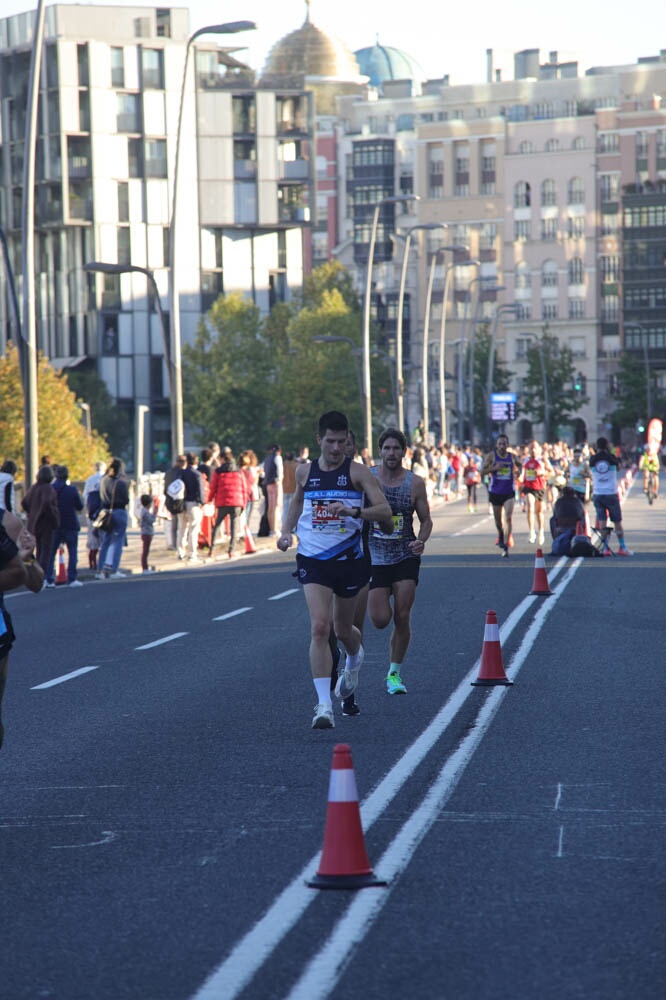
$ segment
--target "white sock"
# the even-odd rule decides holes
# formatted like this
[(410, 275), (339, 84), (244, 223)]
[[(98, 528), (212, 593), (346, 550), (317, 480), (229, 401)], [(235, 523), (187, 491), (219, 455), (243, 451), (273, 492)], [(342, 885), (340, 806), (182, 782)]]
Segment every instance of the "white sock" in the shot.
[(358, 662), (360, 658), (360, 654), (361, 646), (359, 646), (359, 650), (354, 654), (346, 653), (346, 661), (345, 670), (354, 670), (358, 666)]
[(332, 705), (330, 693), (330, 677), (325, 677), (323, 678), (313, 678), (313, 682), (317, 692), (318, 705), (319, 704), (330, 706)]

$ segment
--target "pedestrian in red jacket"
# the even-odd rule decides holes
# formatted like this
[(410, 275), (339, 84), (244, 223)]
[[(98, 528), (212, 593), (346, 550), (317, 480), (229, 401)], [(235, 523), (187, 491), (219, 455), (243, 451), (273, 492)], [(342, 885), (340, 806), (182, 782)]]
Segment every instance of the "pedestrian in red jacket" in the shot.
[(250, 490), (248, 482), (243, 472), (239, 470), (230, 448), (225, 448), (222, 453), (222, 464), (214, 470), (208, 493), (208, 502), (213, 503), (216, 509), (216, 516), (212, 531), (209, 553), (212, 556), (215, 537), (219, 526), (227, 515), (230, 522), (228, 556), (233, 557), (234, 546), (242, 540), (236, 537), (240, 528), (241, 515), (247, 504), (250, 497)]

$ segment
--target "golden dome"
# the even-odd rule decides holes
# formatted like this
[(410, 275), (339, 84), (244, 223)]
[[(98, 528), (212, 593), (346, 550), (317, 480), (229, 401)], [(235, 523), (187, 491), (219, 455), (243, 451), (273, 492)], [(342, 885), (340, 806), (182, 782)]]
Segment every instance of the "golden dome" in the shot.
[(264, 76), (276, 74), (289, 75), (301, 73), (308, 77), (326, 78), (361, 83), (361, 75), (358, 63), (353, 53), (338, 40), (328, 36), (309, 20), (309, 3), (308, 12), (302, 27), (288, 34), (274, 45), (270, 52), (262, 74)]

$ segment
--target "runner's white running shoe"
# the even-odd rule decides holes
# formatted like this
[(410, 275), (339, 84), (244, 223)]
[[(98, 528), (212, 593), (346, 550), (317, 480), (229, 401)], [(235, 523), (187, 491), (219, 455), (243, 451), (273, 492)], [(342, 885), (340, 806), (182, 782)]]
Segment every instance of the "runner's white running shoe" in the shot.
[(315, 706), (315, 713), (312, 724), (312, 729), (325, 729), (334, 728), (335, 726), (332, 708), (330, 705), (319, 704)]
[(344, 700), (354, 693), (358, 685), (360, 668), (364, 659), (364, 650), (361, 644), (357, 656), (357, 666), (353, 669), (348, 669), (346, 660), (344, 669), (339, 675), (335, 690), (335, 694), (339, 699)]

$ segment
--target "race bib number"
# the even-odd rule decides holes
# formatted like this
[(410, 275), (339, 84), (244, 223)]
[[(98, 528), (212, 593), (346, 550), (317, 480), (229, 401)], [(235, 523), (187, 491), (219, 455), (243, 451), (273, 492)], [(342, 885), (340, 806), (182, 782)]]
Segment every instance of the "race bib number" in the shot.
[(403, 538), (404, 517), (403, 514), (399, 513), (392, 516), (393, 526), (393, 534), (383, 533), (376, 522), (373, 534), (373, 538), (397, 541)]
[(339, 515), (331, 512), (330, 507), (331, 501), (325, 500), (312, 501), (312, 527), (313, 531), (329, 534), (346, 532), (345, 519), (344, 515)]
[(536, 469), (530, 468), (526, 470), (526, 475), (525, 477), (527, 481), (534, 481), (537, 477)]
[(496, 473), (497, 479), (502, 480), (508, 480), (512, 478), (512, 463), (502, 463)]

